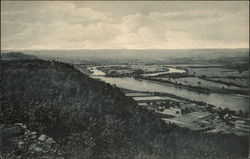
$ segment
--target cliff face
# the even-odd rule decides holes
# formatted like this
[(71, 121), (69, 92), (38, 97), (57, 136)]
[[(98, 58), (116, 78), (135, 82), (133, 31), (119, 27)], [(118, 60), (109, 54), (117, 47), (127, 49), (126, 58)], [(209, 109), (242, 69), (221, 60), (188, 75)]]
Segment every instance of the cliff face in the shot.
[[(21, 156), (27, 153), (35, 152), (35, 154), (43, 156), (51, 153), (47, 149), (47, 139), (53, 142), (48, 146), (56, 145), (52, 149), (63, 153), (52, 153), (51, 155), (68, 158), (167, 158), (193, 158), (197, 157), (208, 158), (238, 158), (247, 156), (247, 139), (243, 137), (238, 137), (233, 135), (207, 134), (201, 134), (177, 127), (173, 125), (166, 124), (157, 117), (151, 112), (139, 106), (129, 97), (127, 97), (117, 88), (101, 81), (90, 78), (74, 68), (72, 65), (55, 61), (33, 60), (21, 60), (17, 61), (1, 61), (2, 72), (1, 77), (1, 101), (0, 121), (3, 125), (0, 131), (10, 139), (1, 151), (1, 155), (11, 154), (16, 151), (21, 152), (16, 155)], [(32, 142), (24, 142), (25, 132), (29, 130), (37, 135), (32, 138)], [(14, 137), (8, 128), (14, 126)], [(23, 150), (17, 145), (28, 145)], [(15, 123), (23, 123), (17, 127)], [(7, 146), (13, 144), (17, 146)]]

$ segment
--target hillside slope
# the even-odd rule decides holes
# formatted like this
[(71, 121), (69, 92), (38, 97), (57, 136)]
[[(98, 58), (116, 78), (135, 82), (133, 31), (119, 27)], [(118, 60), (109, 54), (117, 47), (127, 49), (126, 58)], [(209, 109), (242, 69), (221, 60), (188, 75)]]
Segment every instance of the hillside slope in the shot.
[(36, 56), (32, 55), (28, 55), (21, 52), (8, 52), (6, 53), (1, 53), (1, 60), (27, 60), (38, 59)]
[[(69, 64), (54, 61), (34, 60), (24, 60), (20, 61), (1, 61), (2, 70), (1, 79), (1, 111), (0, 118), (1, 124), (25, 123), (29, 129), (52, 136), (60, 146), (60, 150), (65, 153), (65, 158), (168, 158), (228, 158), (238, 158), (247, 157), (248, 143), (246, 137), (238, 137), (233, 135), (207, 134), (201, 134), (189, 130), (166, 124), (157, 117), (151, 112), (138, 106), (132, 98), (126, 96), (116, 87), (98, 80), (93, 79), (83, 74), (79, 71)], [(9, 152), (0, 152), (4, 154)]]

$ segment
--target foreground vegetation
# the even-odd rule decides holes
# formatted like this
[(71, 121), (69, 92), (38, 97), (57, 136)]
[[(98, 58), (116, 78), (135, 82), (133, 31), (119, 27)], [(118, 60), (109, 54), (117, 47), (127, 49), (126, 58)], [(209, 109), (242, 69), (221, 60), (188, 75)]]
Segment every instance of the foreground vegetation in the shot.
[(90, 78), (74, 68), (73, 65), (54, 61), (34, 60), (24, 60), (20, 61), (1, 61), (1, 111), (0, 118), (1, 124), (25, 123), (29, 129), (43, 133), (54, 138), (60, 145), (60, 149), (65, 153), (65, 158), (155, 158), (243, 158), (248, 156), (248, 137), (240, 137), (230, 134), (226, 135), (218, 134), (202, 134), (172, 125), (165, 123), (148, 110), (138, 106), (132, 98), (126, 96), (117, 88), (101, 81)]

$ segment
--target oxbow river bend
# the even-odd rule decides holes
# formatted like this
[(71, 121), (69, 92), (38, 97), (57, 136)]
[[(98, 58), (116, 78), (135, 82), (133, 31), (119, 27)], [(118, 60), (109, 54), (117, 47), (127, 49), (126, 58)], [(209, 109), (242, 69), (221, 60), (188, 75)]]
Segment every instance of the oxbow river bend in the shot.
[(238, 110), (249, 111), (249, 97), (245, 96), (238, 95), (232, 94), (225, 94), (217, 93), (203, 94), (193, 91), (188, 90), (183, 88), (177, 88), (173, 86), (162, 84), (161, 84), (154, 82), (142, 80), (137, 80), (133, 78), (128, 77), (122, 78), (104, 77), (105, 72), (102, 72), (95, 67), (92, 67), (92, 71), (95, 72), (90, 76), (93, 78), (98, 78), (106, 82), (111, 84), (115, 84), (117, 87), (124, 88), (132, 90), (141, 91), (157, 92), (168, 93), (173, 94), (178, 96), (192, 100), (201, 101), (206, 102), (206, 103), (215, 105), (216, 107), (227, 108), (238, 111)]

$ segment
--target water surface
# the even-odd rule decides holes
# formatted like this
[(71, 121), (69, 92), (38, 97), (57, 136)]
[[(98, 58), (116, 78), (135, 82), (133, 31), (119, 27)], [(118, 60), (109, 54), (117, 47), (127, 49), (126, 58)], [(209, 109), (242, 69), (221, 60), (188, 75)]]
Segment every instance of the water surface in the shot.
[(227, 108), (238, 111), (238, 110), (249, 111), (249, 96), (245, 96), (233, 94), (212, 93), (208, 94), (199, 93), (195, 91), (184, 89), (186, 88), (180, 88), (173, 86), (165, 84), (161, 84), (156, 82), (143, 80), (137, 80), (133, 78), (129, 77), (122, 78), (104, 77), (105, 73), (97, 69), (97, 67), (92, 67), (88, 69), (90, 69), (94, 72), (91, 77), (96, 78), (98, 78), (106, 82), (111, 84), (115, 84), (118, 87), (132, 90), (141, 91), (158, 92), (174, 94), (174, 95), (189, 99), (191, 100), (202, 101), (209, 104), (215, 105), (216, 107)]
[(128, 77), (124, 78), (115, 78), (100, 76), (92, 76), (92, 77), (101, 79), (102, 80), (106, 82), (111, 84), (115, 84), (118, 88), (119, 87), (132, 90), (140, 91), (161, 92), (165, 93), (169, 93), (185, 98), (192, 100), (201, 101), (203, 101), (209, 104), (212, 104), (218, 107), (224, 108), (228, 108), (232, 110), (238, 110), (249, 111), (249, 97), (245, 96), (236, 95), (230, 94), (224, 94), (216, 93), (204, 94), (189, 90), (181, 88), (177, 88), (173, 86), (162, 84), (157, 83), (143, 80), (137, 80), (133, 78)]

